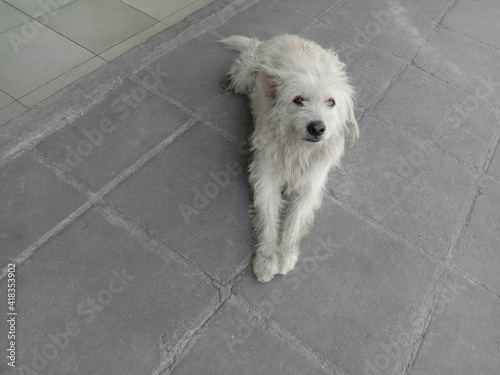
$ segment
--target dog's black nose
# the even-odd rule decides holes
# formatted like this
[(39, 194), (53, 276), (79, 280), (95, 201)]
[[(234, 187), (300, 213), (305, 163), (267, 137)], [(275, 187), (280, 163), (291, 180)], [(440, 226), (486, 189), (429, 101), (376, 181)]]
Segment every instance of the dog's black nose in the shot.
[(307, 129), (310, 135), (315, 136), (320, 136), (324, 133), (326, 128), (324, 123), (321, 121), (314, 121), (312, 122), (311, 122), (307, 125)]

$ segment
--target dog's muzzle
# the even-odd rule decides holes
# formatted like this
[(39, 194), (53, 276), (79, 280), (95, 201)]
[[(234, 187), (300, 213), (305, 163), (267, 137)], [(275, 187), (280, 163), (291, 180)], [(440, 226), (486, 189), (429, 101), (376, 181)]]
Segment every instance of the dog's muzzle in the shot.
[(317, 142), (321, 141), (321, 137), (325, 131), (326, 127), (323, 121), (311, 121), (307, 126), (307, 130), (309, 134), (310, 135), (303, 140), (305, 140), (311, 142)]

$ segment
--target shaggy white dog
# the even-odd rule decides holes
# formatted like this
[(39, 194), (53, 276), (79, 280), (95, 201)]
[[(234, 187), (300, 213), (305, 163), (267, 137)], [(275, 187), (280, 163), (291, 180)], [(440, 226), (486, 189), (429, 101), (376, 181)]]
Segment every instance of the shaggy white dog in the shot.
[(263, 42), (242, 36), (231, 36), (220, 41), (227, 47), (241, 52), (229, 70), (229, 89), (238, 94), (246, 94), (250, 96), (255, 126), (251, 140), (253, 156), (249, 171), (254, 197), (254, 213), (253, 222), (256, 239), (256, 246), (253, 262), (253, 271), (259, 281), (268, 282), (276, 274), (285, 274), (294, 268), (298, 257), (300, 242), (313, 222), (314, 213), (321, 205), (324, 186), (331, 166), (337, 165), (344, 151), (344, 134), (349, 132), (353, 143), (358, 139), (359, 129), (354, 115), (353, 92), (345, 73), (345, 66), (332, 50), (326, 50), (315, 43), (292, 35), (282, 35)]

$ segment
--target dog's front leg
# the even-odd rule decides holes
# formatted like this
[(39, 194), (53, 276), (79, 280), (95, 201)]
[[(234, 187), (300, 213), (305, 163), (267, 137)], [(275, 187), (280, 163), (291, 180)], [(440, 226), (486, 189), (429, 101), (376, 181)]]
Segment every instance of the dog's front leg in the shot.
[(292, 193), (283, 223), (281, 242), (279, 249), (280, 273), (284, 275), (294, 268), (298, 258), (300, 242), (303, 237), (307, 232), (313, 221), (315, 211), (320, 207), (323, 195), (322, 189), (310, 189)]
[(254, 213), (253, 222), (256, 239), (256, 248), (253, 260), (253, 271), (257, 279), (261, 282), (267, 282), (271, 280), (275, 274), (279, 273), (280, 269), (278, 255), (278, 241), (280, 222), (280, 214), (283, 204), (283, 200), (281, 196), (280, 183), (276, 178), (276, 176), (269, 173), (269, 169), (259, 167), (258, 162), (252, 166), (250, 175), (254, 190)]

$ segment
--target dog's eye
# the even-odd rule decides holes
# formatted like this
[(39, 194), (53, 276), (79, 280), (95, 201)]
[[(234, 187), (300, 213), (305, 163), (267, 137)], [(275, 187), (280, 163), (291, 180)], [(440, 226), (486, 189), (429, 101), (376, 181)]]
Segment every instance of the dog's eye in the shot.
[(331, 98), (327, 101), (327, 105), (330, 107), (333, 107), (335, 104), (335, 102), (333, 98)]
[(303, 105), (304, 100), (301, 96), (297, 96), (293, 101), (295, 104), (299, 105)]

